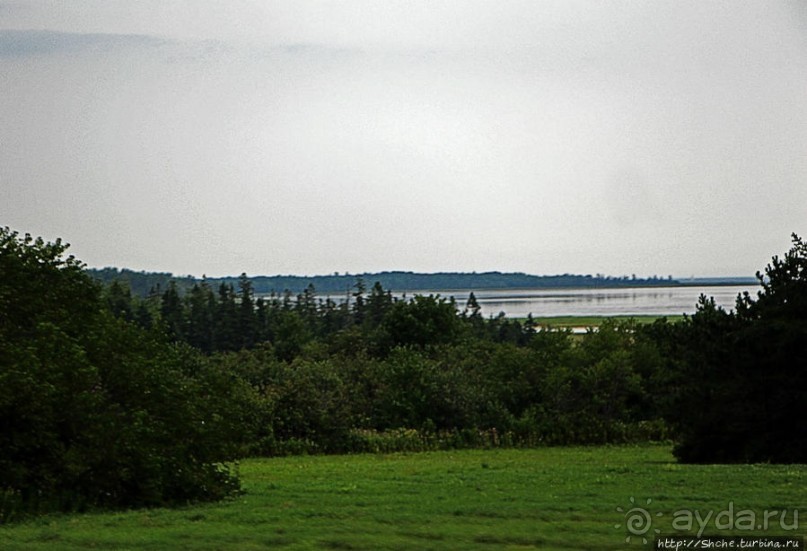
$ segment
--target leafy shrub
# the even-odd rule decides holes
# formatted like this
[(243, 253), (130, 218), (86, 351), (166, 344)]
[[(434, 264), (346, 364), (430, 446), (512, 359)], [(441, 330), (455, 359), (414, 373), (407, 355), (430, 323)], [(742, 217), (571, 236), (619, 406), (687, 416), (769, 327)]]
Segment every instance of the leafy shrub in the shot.
[(661, 346), (668, 350), (673, 359), (670, 364), (675, 377), (671, 383), (673, 391), (665, 416), (674, 430), (677, 443), (675, 453), (680, 460), (688, 462), (762, 462), (807, 463), (807, 426), (804, 422), (807, 412), (807, 372), (804, 361), (807, 356), (807, 244), (794, 234), (792, 249), (782, 258), (774, 257), (763, 274), (756, 274), (762, 287), (755, 298), (747, 294), (737, 297), (736, 312), (728, 312), (716, 306), (713, 300), (702, 297), (696, 313), (672, 331), (655, 331)]
[(98, 506), (123, 507), (160, 505), (221, 498), (238, 490), (238, 479), (224, 463), (236, 458), (252, 436), (249, 408), (254, 392), (248, 384), (213, 369), (197, 352), (187, 347), (170, 345), (159, 333), (143, 330), (105, 311), (99, 290), (73, 257), (63, 258), (67, 246), (17, 234), (6, 228), (0, 230), (0, 465), (0, 495), (6, 511), (80, 510)]

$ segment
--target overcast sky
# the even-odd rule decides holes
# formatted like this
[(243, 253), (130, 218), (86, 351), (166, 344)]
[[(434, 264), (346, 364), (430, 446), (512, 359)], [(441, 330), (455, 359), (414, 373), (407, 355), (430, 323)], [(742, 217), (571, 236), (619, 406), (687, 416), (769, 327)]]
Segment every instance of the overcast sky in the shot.
[(790, 247), (790, 233), (807, 234), (807, 4), (799, 1), (426, 1), (271, 2), (267, 1), (0, 1), (0, 225), (73, 244), (70, 251), (88, 264), (198, 275), (318, 274), (388, 270), (439, 271), (522, 271), (535, 274), (588, 273), (691, 276), (750, 275)]

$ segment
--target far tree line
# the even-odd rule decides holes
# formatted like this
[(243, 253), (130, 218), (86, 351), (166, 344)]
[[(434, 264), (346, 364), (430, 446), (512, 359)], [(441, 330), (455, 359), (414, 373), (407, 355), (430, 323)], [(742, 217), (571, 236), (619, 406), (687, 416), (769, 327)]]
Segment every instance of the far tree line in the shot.
[[(248, 277), (254, 292), (259, 295), (289, 291), (297, 295), (312, 285), (321, 294), (342, 295), (351, 293), (357, 279), (372, 283), (377, 282), (384, 288), (392, 290), (397, 293), (419, 291), (443, 292), (460, 289), (568, 288), (603, 288), (674, 285), (683, 283), (668, 276), (638, 277), (634, 275), (611, 276), (603, 274), (567, 274), (538, 276), (522, 273), (485, 272), (477, 273), (446, 272), (440, 273), (420, 273), (400, 271), (385, 272), (356, 274), (336, 273), (330, 275), (304, 276), (282, 275)], [(103, 283), (118, 281), (126, 284), (134, 295), (144, 297), (163, 292), (172, 280), (182, 295), (194, 285), (203, 281), (215, 289), (222, 283), (238, 286), (242, 277), (196, 278), (191, 276), (177, 277), (170, 273), (137, 271), (107, 267), (87, 270), (90, 275)]]

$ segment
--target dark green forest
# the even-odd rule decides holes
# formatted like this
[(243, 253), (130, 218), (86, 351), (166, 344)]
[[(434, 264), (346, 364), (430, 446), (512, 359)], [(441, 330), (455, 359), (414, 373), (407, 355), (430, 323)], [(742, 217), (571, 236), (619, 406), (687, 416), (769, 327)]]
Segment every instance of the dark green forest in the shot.
[(760, 273), (758, 296), (739, 296), (734, 310), (727, 312), (702, 296), (695, 314), (673, 324), (663, 319), (649, 325), (610, 321), (584, 335), (536, 327), (534, 322), (482, 316), (473, 294), (465, 305), (435, 294), (398, 300), (379, 280), (368, 287), (363, 278), (351, 278), (348, 301), (320, 299), (314, 285), (258, 297), (255, 281), (243, 275), (238, 281), (179, 280), (150, 284), (149, 292), (134, 291), (126, 277), (100, 282), (60, 242), (50, 243), (4, 228), (0, 236), (0, 519), (50, 510), (166, 505), (216, 499), (239, 492), (238, 472), (231, 467), (238, 458), (259, 455), (404, 451), (473, 447), (597, 444), (671, 440), (679, 460), (690, 462), (807, 462), (806, 396), (807, 320), (807, 245), (794, 235), (792, 249)]
[[(668, 276), (643, 278), (632, 276), (581, 275), (569, 274), (540, 276), (521, 273), (486, 272), (482, 273), (420, 273), (397, 271), (375, 273), (318, 275), (309, 277), (285, 275), (269, 276), (254, 276), (249, 278), (253, 292), (259, 295), (280, 294), (287, 291), (297, 294), (312, 286), (321, 294), (340, 295), (350, 294), (357, 280), (378, 283), (384, 288), (398, 293), (403, 292), (422, 291), (441, 292), (461, 289), (574, 288), (604, 288), (673, 285), (682, 283)], [(197, 284), (205, 283), (216, 288), (222, 283), (237, 286), (246, 273), (239, 278), (230, 277), (197, 279), (191, 276), (177, 277), (170, 273), (160, 272), (139, 272), (127, 269), (104, 268), (87, 270), (92, 277), (106, 284), (116, 281), (126, 284), (132, 294), (143, 297), (162, 292), (172, 281), (181, 295)]]

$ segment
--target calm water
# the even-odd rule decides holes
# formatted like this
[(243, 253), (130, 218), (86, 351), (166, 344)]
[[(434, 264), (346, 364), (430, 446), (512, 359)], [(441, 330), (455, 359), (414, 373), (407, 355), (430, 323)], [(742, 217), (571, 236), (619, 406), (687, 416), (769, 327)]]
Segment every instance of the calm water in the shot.
[[(476, 290), (474, 293), (485, 317), (503, 312), (509, 317), (525, 317), (531, 313), (535, 316), (593, 315), (602, 316), (629, 315), (677, 315), (694, 313), (699, 294), (714, 297), (717, 304), (727, 309), (733, 309), (737, 295), (748, 290), (754, 297), (759, 287), (750, 285), (736, 286), (706, 286), (603, 289), (511, 290)], [(441, 296), (454, 296), (459, 306), (464, 307), (470, 291), (442, 291)]]

